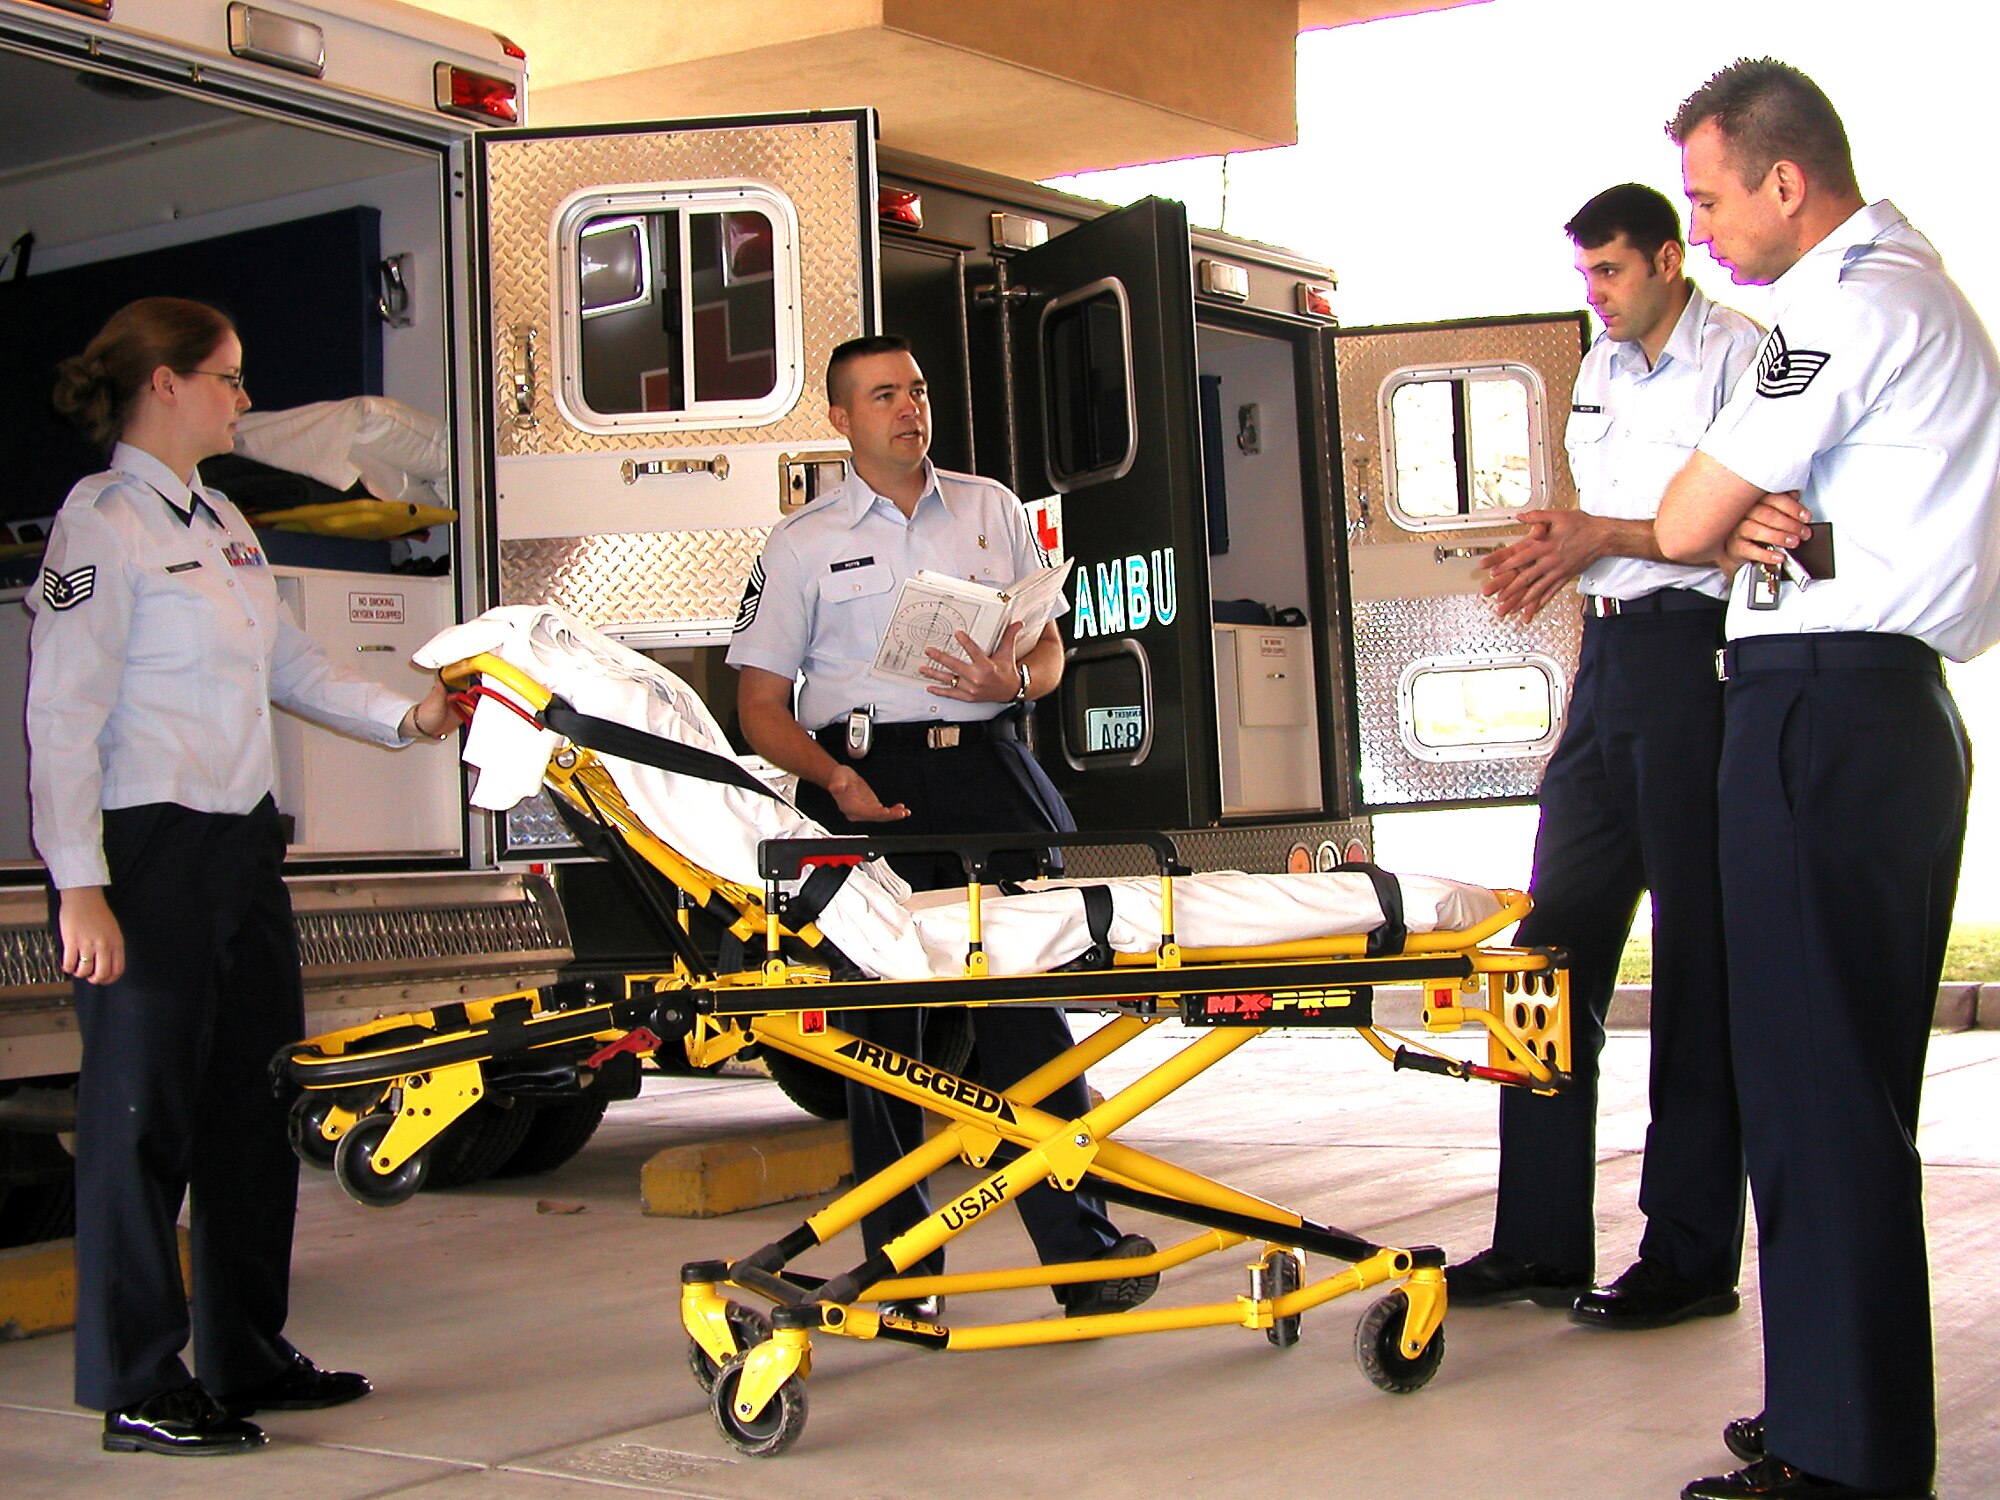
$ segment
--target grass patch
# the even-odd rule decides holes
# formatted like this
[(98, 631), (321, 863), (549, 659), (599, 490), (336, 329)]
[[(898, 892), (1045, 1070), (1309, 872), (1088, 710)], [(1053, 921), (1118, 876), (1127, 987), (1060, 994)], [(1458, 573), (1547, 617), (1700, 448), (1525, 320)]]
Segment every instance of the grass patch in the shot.
[[(1954, 925), (1948, 944), (1943, 975), (1945, 982), (1987, 982), (2000, 983), (2000, 923), (1959, 923)], [(1651, 933), (1636, 926), (1622, 954), (1618, 979), (1619, 984), (1644, 985), (1651, 983)]]

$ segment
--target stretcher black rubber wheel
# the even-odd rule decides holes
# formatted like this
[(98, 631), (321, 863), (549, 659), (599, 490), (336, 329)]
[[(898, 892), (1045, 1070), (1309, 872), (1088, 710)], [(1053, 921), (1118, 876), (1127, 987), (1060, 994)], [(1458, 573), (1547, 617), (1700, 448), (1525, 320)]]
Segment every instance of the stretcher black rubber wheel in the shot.
[(287, 1138), (295, 1154), (304, 1165), (319, 1170), (333, 1169), (338, 1141), (327, 1139), (321, 1131), (335, 1102), (332, 1090), (306, 1090), (295, 1099), (290, 1109), (287, 1122)]
[(746, 1456), (761, 1457), (777, 1456), (792, 1446), (804, 1430), (808, 1410), (805, 1383), (795, 1375), (787, 1379), (761, 1413), (746, 1422), (732, 1408), (742, 1375), (746, 1352), (739, 1352), (722, 1365), (710, 1395), (711, 1412), (726, 1439)]
[(1399, 1346), (1410, 1309), (1407, 1295), (1399, 1290), (1377, 1301), (1363, 1314), (1356, 1327), (1355, 1353), (1362, 1372), (1377, 1387), (1393, 1394), (1407, 1394), (1422, 1388), (1433, 1378), (1444, 1356), (1444, 1335), (1441, 1327), (1415, 1359), (1405, 1358)]
[[(1298, 1257), (1288, 1252), (1279, 1252), (1271, 1255), (1267, 1263), (1267, 1285), (1270, 1296), (1274, 1299), (1298, 1290), (1302, 1284), (1302, 1271)], [(1290, 1348), (1300, 1340), (1302, 1315), (1277, 1317), (1266, 1333), (1268, 1341), (1275, 1347)]]
[(394, 1123), (394, 1114), (380, 1113), (366, 1116), (342, 1136), (335, 1150), (334, 1173), (344, 1191), (357, 1202), (373, 1207), (390, 1207), (408, 1201), (425, 1182), (428, 1147), (420, 1150), (388, 1174), (378, 1172), (370, 1159)]
[[(590, 1092), (573, 1099), (562, 1099), (535, 1104), (523, 1139), (513, 1153), (491, 1174), (496, 1177), (509, 1178), (537, 1175), (559, 1168), (578, 1154), (593, 1136), (608, 1109), (609, 1098), (601, 1092)], [(530, 1107), (520, 1103), (517, 1108)]]
[[(727, 1304), (726, 1317), (737, 1344), (738, 1354), (772, 1338), (772, 1328), (767, 1316), (755, 1309), (732, 1302)], [(696, 1381), (704, 1392), (712, 1392), (721, 1368), (691, 1334), (688, 1339), (688, 1362)]]

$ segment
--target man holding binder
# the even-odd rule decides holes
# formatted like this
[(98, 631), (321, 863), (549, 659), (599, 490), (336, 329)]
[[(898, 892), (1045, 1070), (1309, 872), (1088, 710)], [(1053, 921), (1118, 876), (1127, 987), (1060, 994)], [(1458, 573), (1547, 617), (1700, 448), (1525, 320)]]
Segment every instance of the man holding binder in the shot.
[[(1055, 689), (1063, 672), (1063, 646), (1053, 619), (1029, 630), (1010, 624), (989, 652), (961, 630), (948, 648), (927, 647), (913, 676), (885, 675), (876, 658), (896, 621), (903, 582), (921, 571), (1005, 590), (1043, 565), (1018, 497), (995, 480), (938, 471), (929, 463), (930, 413), (926, 383), (905, 339), (880, 336), (850, 341), (833, 351), (826, 376), (830, 418), (852, 447), (852, 473), (842, 484), (776, 525), (748, 581), (727, 660), (739, 670), (738, 717), (756, 753), (799, 777), (798, 806), (836, 834), (974, 835), (1072, 829), (1068, 810), (1020, 737), (1027, 703)], [(1046, 1264), (1151, 1255), (1155, 1248), (1140, 1235), (1119, 1236), (1094, 1195), (1058, 1192), (1044, 1183), (1018, 1199), (1025, 1224)], [(1071, 1040), (1065, 1017), (1050, 1008), (986, 1008), (976, 1021), (980, 1082), (1004, 1089), (1067, 1048)], [(849, 1124), (857, 1178), (871, 1175), (922, 1143), (922, 1111), (850, 1081)], [(908, 1056), (922, 1056), (921, 1008), (839, 1014), (835, 1024)], [(1158, 1285), (1153, 1274), (1057, 1288), (1069, 1316), (1116, 1311), (1142, 1303)], [(929, 1213), (928, 1200), (919, 1186), (864, 1219), (868, 1254)], [(965, 879), (956, 855), (895, 856), (892, 866), (916, 889), (956, 888)], [(1090, 1107), (1080, 1078), (1049, 1096), (1041, 1107), (1065, 1118)], [(1033, 872), (1033, 854), (996, 857), (987, 879), (1021, 878)], [(909, 1272), (936, 1275), (942, 1256)], [(935, 1305), (896, 1310), (935, 1317)]]

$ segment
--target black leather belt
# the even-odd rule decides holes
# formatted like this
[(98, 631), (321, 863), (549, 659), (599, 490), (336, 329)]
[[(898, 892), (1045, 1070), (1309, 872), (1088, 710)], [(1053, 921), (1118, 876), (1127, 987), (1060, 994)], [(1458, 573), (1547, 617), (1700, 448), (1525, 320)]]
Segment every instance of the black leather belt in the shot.
[(1727, 608), (1726, 600), (1695, 591), (1676, 587), (1668, 587), (1628, 600), (1592, 595), (1584, 595), (1584, 614), (1586, 618), (1607, 618), (1626, 614), (1700, 610), (1719, 611)]
[[(927, 722), (873, 723), (871, 733), (871, 753), (953, 749), (990, 742), (1009, 742), (1021, 739), (1015, 714), (1008, 712), (987, 720)], [(844, 719), (813, 732), (822, 747), (844, 757), (846, 744), (846, 724)]]
[(1827, 632), (1817, 633), (1755, 636), (1733, 642), (1717, 653), (1717, 674), (1723, 681), (1751, 672), (1790, 672), (1813, 673), (1843, 670), (1900, 670), (1941, 674), (1939, 653), (1917, 638), (1901, 634), (1862, 632)]

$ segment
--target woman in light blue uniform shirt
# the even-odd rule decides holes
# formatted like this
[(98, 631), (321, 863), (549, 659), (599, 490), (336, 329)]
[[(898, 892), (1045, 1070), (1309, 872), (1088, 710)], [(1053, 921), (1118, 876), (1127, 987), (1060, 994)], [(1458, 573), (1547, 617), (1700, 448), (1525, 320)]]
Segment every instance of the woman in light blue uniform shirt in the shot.
[[(56, 891), (62, 971), (74, 977), (83, 1056), (77, 1102), (77, 1400), (105, 1412), (104, 1449), (202, 1455), (248, 1451), (265, 1442), (253, 1413), (332, 1406), (369, 1393), (362, 1375), (321, 1370), (284, 1340), (298, 1167), (264, 1069), (271, 1054), (303, 1032), (300, 962), (282, 870), (286, 840), (274, 797), (273, 705), (390, 747), (448, 733), (454, 720), (440, 683), (418, 704), (337, 668), (284, 617), (260, 541), (236, 507), (200, 482), (199, 461), (231, 450), (236, 420), (247, 407), (240, 341), (226, 317), (202, 303), (149, 297), (119, 310), (83, 353), (60, 366), (56, 408), (110, 450), (110, 468), (77, 483), (56, 519), (35, 588), (27, 717), (34, 838)], [(181, 1284), (175, 1223), (184, 1194), (191, 1194), (192, 1316)], [(192, 1332), (198, 1381), (180, 1358)]]

